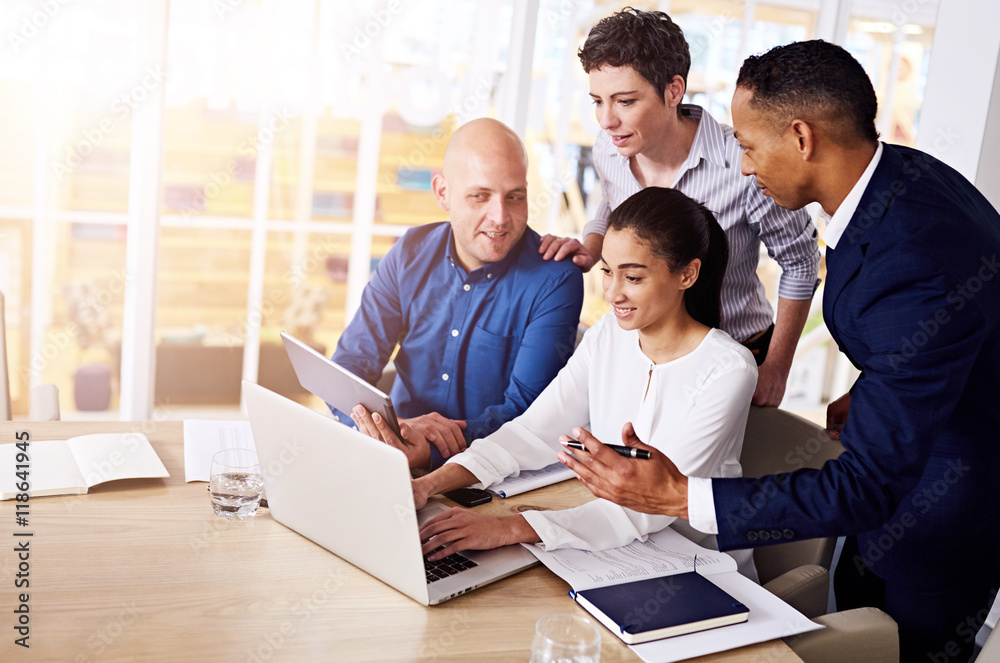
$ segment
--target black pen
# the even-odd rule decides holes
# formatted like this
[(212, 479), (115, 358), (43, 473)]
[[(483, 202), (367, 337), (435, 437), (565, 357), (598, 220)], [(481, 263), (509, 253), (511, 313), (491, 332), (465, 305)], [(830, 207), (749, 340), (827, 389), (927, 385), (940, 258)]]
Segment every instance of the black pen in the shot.
[[(626, 446), (611, 444), (604, 445), (622, 456), (631, 458), (644, 459), (650, 459), (650, 455), (649, 451)], [(570, 440), (562, 444), (572, 449), (586, 451), (585, 446), (581, 442), (574, 440)]]

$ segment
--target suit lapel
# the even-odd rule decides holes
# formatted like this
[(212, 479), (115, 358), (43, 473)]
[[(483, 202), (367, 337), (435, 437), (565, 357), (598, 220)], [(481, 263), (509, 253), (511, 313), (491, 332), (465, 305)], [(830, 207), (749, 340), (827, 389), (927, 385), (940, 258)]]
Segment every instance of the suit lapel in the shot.
[(861, 268), (868, 245), (877, 232), (881, 221), (891, 205), (901, 170), (902, 162), (901, 155), (889, 145), (884, 145), (882, 156), (853, 216), (834, 250), (827, 246), (826, 256), (827, 282), (824, 290), (823, 309), (824, 320), (837, 345), (847, 353), (837, 329), (834, 313), (837, 303), (845, 288)]

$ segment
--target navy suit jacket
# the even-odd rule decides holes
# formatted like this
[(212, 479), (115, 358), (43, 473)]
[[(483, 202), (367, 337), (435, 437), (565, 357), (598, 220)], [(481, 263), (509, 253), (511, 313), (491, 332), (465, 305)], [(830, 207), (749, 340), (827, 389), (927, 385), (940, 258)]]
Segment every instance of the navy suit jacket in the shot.
[(963, 175), (918, 150), (887, 145), (858, 207), (835, 250), (828, 248), (824, 319), (841, 350), (863, 372), (851, 390), (850, 414), (840, 436), (846, 452), (818, 470), (803, 470), (757, 479), (715, 479), (713, 485), (721, 549), (735, 549), (820, 536), (858, 535), (860, 556), (840, 563), (864, 564), (885, 580), (912, 586), (948, 588), (949, 578), (974, 568), (995, 583), (1000, 556), (1000, 251), (1000, 215)]

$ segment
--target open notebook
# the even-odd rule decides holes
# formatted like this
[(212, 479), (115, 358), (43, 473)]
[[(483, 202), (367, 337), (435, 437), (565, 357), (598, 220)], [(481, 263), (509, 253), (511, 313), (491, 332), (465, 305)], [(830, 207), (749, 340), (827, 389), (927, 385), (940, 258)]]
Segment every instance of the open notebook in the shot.
[[(146, 437), (140, 433), (114, 433), (79, 436), (65, 440), (30, 441), (0, 445), (0, 500), (15, 499), (18, 493), (27, 492), (30, 497), (85, 494), (94, 485), (120, 479), (169, 477), (168, 473)], [(20, 490), (27, 481), (28, 490)]]

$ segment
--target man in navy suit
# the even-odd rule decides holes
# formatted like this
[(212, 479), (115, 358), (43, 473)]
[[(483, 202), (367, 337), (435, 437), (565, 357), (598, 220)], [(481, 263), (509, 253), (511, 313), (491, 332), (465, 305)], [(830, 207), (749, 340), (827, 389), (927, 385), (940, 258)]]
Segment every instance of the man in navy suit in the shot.
[(680, 474), (667, 457), (637, 441), (627, 426), (622, 439), (651, 450), (653, 463), (622, 459), (580, 430), (590, 452), (577, 461), (560, 454), (595, 494), (639, 511), (687, 517), (695, 528), (718, 535), (720, 549), (737, 549), (821, 536), (848, 535), (835, 582), (839, 608), (872, 605), (884, 609), (898, 622), (902, 661), (966, 661), (1000, 578), (1000, 281), (1000, 215), (966, 179), (945, 164), (917, 150), (880, 143), (875, 128), (876, 101), (872, 85), (860, 64), (840, 47), (818, 40), (779, 47), (743, 63), (733, 101), (734, 132), (744, 149), (742, 168), (780, 206), (794, 209), (816, 200), (826, 213), (827, 275), (823, 317), (840, 349), (863, 372), (848, 395), (829, 405), (828, 428), (841, 439), (846, 452), (818, 470), (803, 470), (756, 479), (689, 479)]

